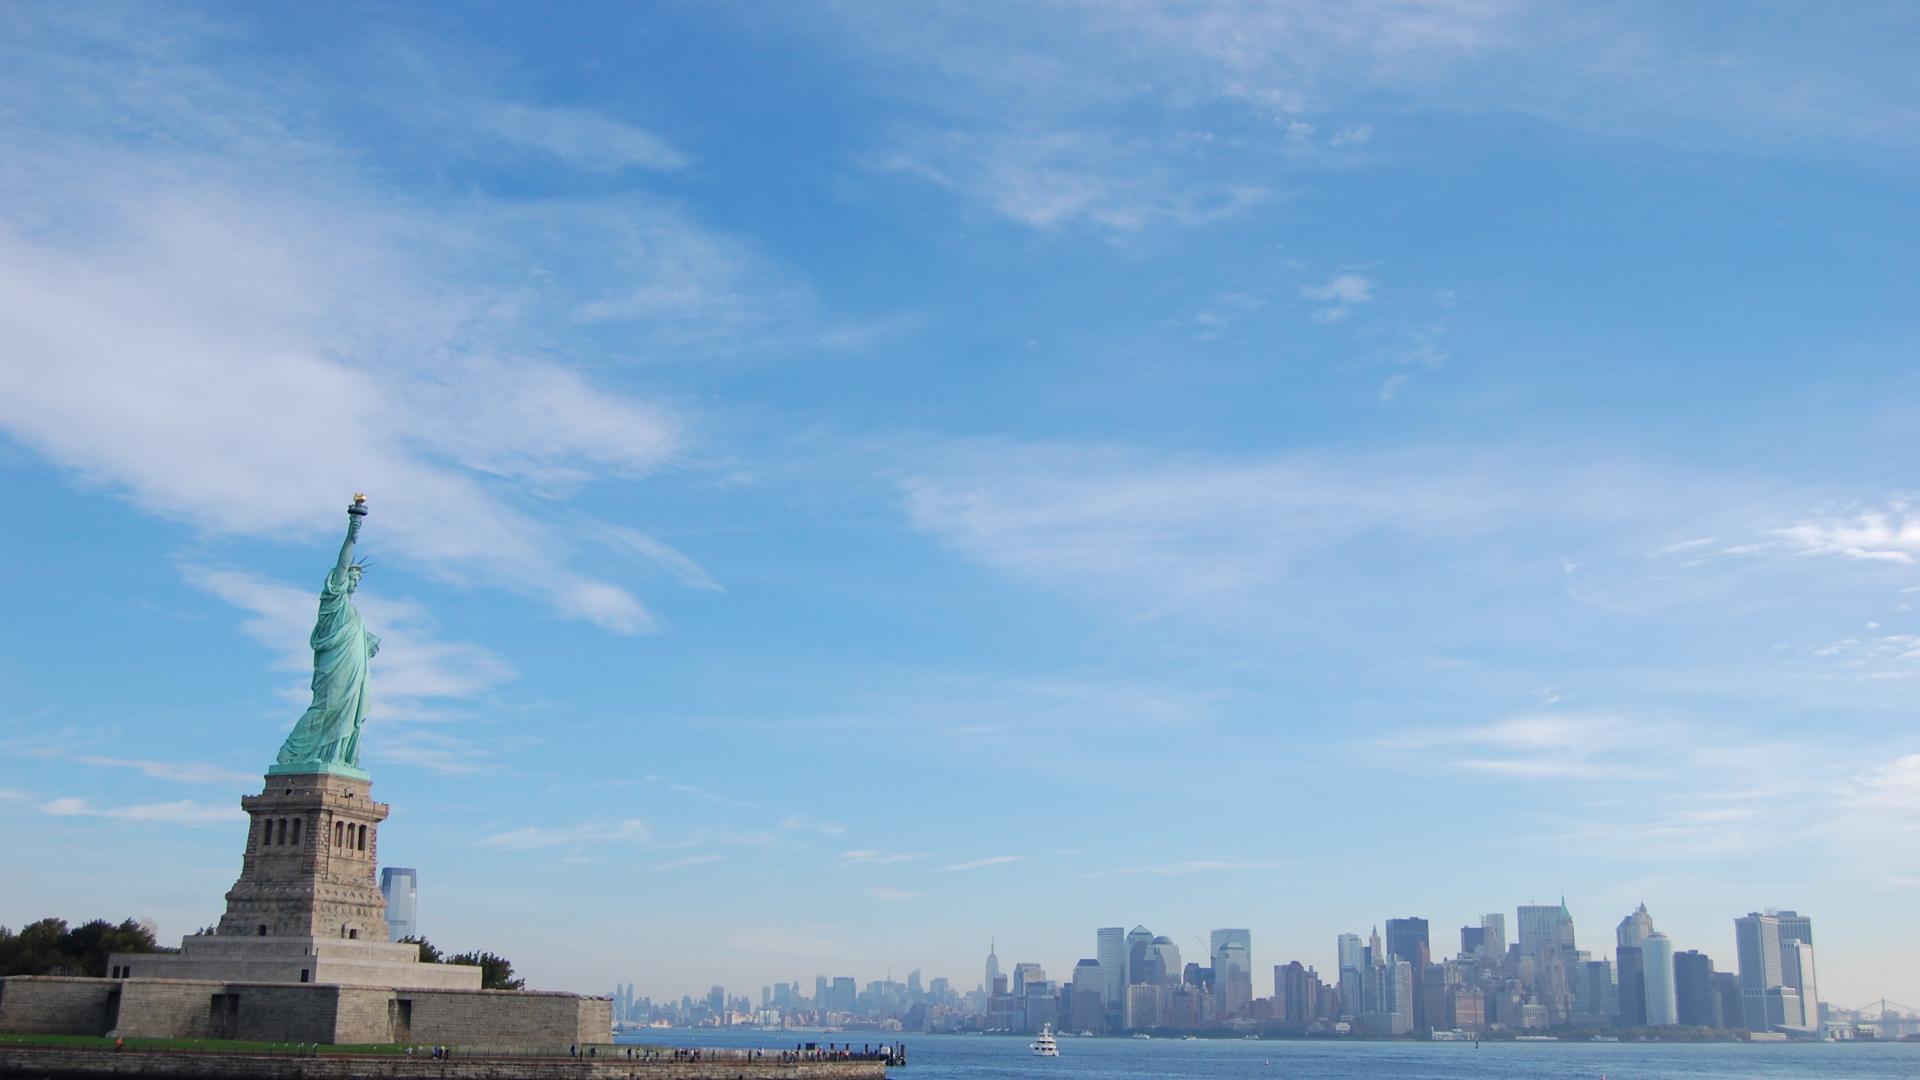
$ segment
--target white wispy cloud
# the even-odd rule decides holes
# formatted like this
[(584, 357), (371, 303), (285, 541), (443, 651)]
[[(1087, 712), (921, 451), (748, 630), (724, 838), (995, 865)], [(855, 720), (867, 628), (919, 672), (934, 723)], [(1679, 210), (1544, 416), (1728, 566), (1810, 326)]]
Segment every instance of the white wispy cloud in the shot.
[(838, 858), (844, 862), (851, 864), (889, 865), (926, 859), (927, 855), (920, 853), (890, 853), (874, 850), (851, 850), (840, 853)]
[(1886, 508), (1826, 516), (1771, 530), (1770, 536), (1790, 550), (1803, 554), (1912, 565), (1920, 551), (1920, 513), (1903, 499), (1895, 499)]
[(595, 171), (612, 172), (632, 168), (675, 171), (690, 164), (690, 158), (657, 134), (593, 110), (566, 107), (530, 105), (491, 99), (449, 104), (443, 115), (450, 119), (464, 117), (471, 126), (510, 144), (537, 149), (575, 166)]
[(1867, 810), (1920, 813), (1920, 753), (1905, 755), (1869, 771), (1850, 786), (1845, 799), (1850, 805)]
[(875, 899), (888, 902), (901, 902), (918, 898), (924, 894), (916, 891), (896, 888), (882, 887), (873, 887), (865, 890), (867, 895)]
[(1170, 156), (1147, 141), (1075, 131), (1017, 133), (1003, 131), (988, 133), (951, 132), (908, 139), (873, 162), (880, 169), (914, 175), (979, 202), (1010, 220), (1046, 231), (1082, 225), (1120, 233), (1133, 233), (1157, 224), (1202, 225), (1224, 220), (1271, 197), (1271, 192), (1259, 183), (1186, 179), (1170, 166)]
[(1007, 864), (1022, 861), (1024, 857), (1017, 855), (997, 855), (964, 862), (946, 865), (938, 869), (943, 872), (960, 872)]
[(616, 822), (592, 823), (561, 827), (528, 826), (490, 834), (481, 841), (484, 846), (508, 850), (527, 850), (612, 843), (646, 843), (654, 838), (654, 830), (645, 822), (636, 818)]
[(1278, 861), (1237, 859), (1233, 858), (1209, 858), (1130, 866), (1111, 870), (1086, 872), (1079, 876), (1091, 878), (1125, 876), (1185, 876), (1218, 873), (1226, 873), (1287, 868), (1289, 863)]
[[(370, 630), (383, 639), (378, 664), (378, 713), (404, 716), (408, 710), (433, 699), (471, 699), (516, 677), (512, 667), (490, 650), (476, 644), (440, 640), (435, 622), (421, 605), (379, 594), (377, 564), (354, 600)], [(245, 634), (275, 653), (275, 669), (310, 674), (313, 660), (308, 640), (318, 609), (318, 582), (326, 567), (316, 568), (316, 584), (309, 589), (275, 581), (250, 572), (183, 567), (187, 581), (248, 613), (241, 626)]]
[(725, 861), (725, 856), (716, 852), (686, 856), (654, 865), (656, 869), (665, 870), (712, 864)]
[(821, 821), (802, 814), (789, 814), (780, 819), (779, 826), (784, 830), (816, 832), (828, 836), (836, 836), (844, 834), (847, 830), (840, 824)]
[(1369, 277), (1355, 273), (1341, 273), (1321, 285), (1301, 287), (1300, 297), (1326, 304), (1315, 313), (1314, 319), (1324, 322), (1340, 321), (1349, 317), (1354, 308), (1372, 301), (1375, 284)]
[(24, 750), (37, 756), (57, 757), (97, 768), (131, 769), (146, 777), (184, 783), (228, 786), (256, 784), (259, 779), (258, 774), (240, 772), (213, 763), (194, 761), (165, 761), (121, 758), (49, 748)]
[(237, 806), (210, 805), (188, 800), (116, 806), (99, 806), (81, 797), (63, 797), (42, 804), (41, 810), (50, 816), (99, 818), (128, 821), (195, 825), (224, 824), (243, 818), (243, 813)]
[[(26, 13), (0, 48), (0, 94), (46, 105), (0, 113), (0, 142), (15, 149), (0, 188), (0, 430), (36, 454), (155, 515), (187, 524), (204, 535), (324, 544), (339, 534), (345, 495), (366, 488), (374, 501), (365, 546), (457, 583), (508, 589), (544, 599), (555, 613), (624, 633), (650, 629), (653, 617), (628, 585), (581, 569), (575, 534), (538, 507), (588, 482), (633, 482), (681, 460), (686, 428), (672, 408), (621, 391), (602, 366), (553, 362), (554, 327), (616, 311), (575, 313), (577, 296), (605, 294), (642, 340), (668, 344), (739, 336), (743, 313), (767, 310), (760, 265), (748, 248), (707, 231), (666, 201), (625, 190), (617, 208), (595, 202), (412, 201), (303, 110), (299, 70), (258, 71), (241, 62), (212, 69), (192, 62), (196, 44), (237, 30), (166, 12), (124, 8), (116, 18), (73, 19)], [(500, 105), (492, 114), (511, 131), (578, 158), (604, 152), (605, 162), (673, 167), (678, 153), (637, 130), (575, 110)], [(661, 548), (641, 552), (695, 587), (706, 587), (691, 561)], [(636, 305), (630, 290), (666, 286)]]

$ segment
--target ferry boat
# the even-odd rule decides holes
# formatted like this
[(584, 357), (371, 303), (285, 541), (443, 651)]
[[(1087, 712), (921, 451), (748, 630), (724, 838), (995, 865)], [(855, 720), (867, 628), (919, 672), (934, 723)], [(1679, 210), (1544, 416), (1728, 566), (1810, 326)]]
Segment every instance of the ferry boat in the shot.
[(1030, 1045), (1030, 1051), (1034, 1056), (1059, 1057), (1059, 1052), (1056, 1040), (1050, 1024), (1044, 1024), (1042, 1030)]

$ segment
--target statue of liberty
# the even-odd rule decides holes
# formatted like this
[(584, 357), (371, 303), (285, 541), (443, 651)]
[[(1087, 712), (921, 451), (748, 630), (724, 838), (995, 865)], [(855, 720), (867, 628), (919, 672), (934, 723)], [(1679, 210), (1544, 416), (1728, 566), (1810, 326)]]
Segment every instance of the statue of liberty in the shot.
[(378, 651), (380, 639), (367, 631), (351, 599), (368, 564), (351, 560), (353, 546), (368, 511), (364, 495), (357, 494), (348, 509), (349, 527), (337, 560), (321, 590), (318, 617), (310, 638), (313, 651), (312, 701), (282, 745), (268, 774), (337, 773), (366, 779), (359, 765), (359, 735), (369, 707), (368, 662)]

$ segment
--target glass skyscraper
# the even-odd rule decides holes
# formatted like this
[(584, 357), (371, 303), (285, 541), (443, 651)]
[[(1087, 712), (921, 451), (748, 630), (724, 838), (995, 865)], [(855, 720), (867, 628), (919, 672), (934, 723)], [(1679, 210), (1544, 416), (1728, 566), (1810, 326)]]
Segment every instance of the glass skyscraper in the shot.
[(417, 871), (411, 868), (387, 867), (382, 870), (380, 888), (387, 901), (386, 916), (389, 927), (389, 940), (395, 943), (406, 937), (418, 937), (417, 916)]

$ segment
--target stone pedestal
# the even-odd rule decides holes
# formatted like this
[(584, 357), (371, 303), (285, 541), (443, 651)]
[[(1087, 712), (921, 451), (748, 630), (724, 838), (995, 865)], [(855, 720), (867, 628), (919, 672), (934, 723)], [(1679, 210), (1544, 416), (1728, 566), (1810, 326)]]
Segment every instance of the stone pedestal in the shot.
[(371, 800), (369, 780), (333, 773), (269, 774), (261, 794), (241, 798), (250, 820), (240, 877), (226, 895), (227, 907), (215, 934), (187, 936), (179, 954), (116, 954), (109, 959), (110, 975), (117, 977), (259, 982), (326, 983), (394, 988), (478, 990), (483, 974), (479, 967), (420, 963), (415, 945), (389, 943), (384, 898), (376, 883), (378, 826), (388, 815), (388, 806)]

